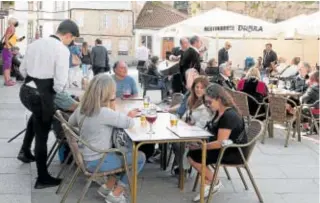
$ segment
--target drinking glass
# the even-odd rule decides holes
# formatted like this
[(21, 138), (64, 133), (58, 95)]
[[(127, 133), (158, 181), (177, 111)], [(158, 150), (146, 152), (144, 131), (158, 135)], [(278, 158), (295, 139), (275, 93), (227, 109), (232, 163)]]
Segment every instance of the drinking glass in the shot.
[(145, 95), (143, 102), (144, 107), (145, 109), (149, 108), (150, 101), (150, 97), (146, 96)]
[(176, 127), (178, 123), (178, 119), (176, 115), (172, 114), (170, 116), (170, 123), (171, 127)]
[(153, 123), (156, 121), (157, 117), (157, 110), (156, 106), (152, 106), (147, 110), (146, 119), (150, 125), (150, 131), (146, 133), (149, 134), (155, 134), (155, 131), (154, 133), (152, 126), (153, 128)]
[(123, 98), (127, 99), (130, 98), (131, 94), (131, 91), (129, 87), (125, 86), (123, 89)]
[(147, 110), (143, 109), (141, 110), (141, 114), (140, 118), (141, 124), (145, 124), (146, 120), (146, 111)]

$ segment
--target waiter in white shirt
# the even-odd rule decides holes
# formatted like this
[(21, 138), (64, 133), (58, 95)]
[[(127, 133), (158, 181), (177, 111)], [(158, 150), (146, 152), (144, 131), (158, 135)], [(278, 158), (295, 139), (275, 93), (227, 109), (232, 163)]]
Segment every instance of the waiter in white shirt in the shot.
[(144, 39), (141, 44), (141, 46), (136, 49), (136, 57), (138, 61), (137, 70), (138, 68), (138, 76), (139, 82), (141, 82), (140, 71), (142, 71), (146, 68), (145, 65), (147, 64), (144, 64), (148, 61), (149, 57), (149, 50), (146, 46)]
[(67, 47), (76, 37), (79, 37), (79, 28), (72, 20), (64, 20), (59, 26), (55, 35), (51, 35), (50, 37), (39, 39), (28, 45), (25, 56), (20, 67), (21, 74), (25, 77), (25, 81), (20, 90), (20, 100), (26, 108), (32, 112), (32, 121), (34, 130), (36, 134), (35, 139), (35, 159), (37, 167), (38, 177), (35, 185), (35, 189), (39, 189), (56, 186), (60, 184), (61, 180), (53, 177), (48, 173), (46, 162), (47, 162), (47, 145), (48, 135), (51, 128), (52, 119), (55, 111), (54, 104), (54, 98), (56, 93), (63, 92), (68, 80), (69, 60), (70, 53)]

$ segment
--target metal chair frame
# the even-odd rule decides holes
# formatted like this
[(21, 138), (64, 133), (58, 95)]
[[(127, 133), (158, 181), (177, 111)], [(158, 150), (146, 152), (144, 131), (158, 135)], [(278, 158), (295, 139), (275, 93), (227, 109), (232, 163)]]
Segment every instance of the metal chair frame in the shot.
[[(248, 164), (248, 162), (251, 156), (253, 150), (255, 146), (256, 142), (263, 133), (265, 128), (264, 124), (260, 121), (255, 119), (252, 119), (250, 123), (248, 128), (247, 135), (252, 138), (248, 143), (244, 144), (232, 144), (222, 147), (219, 154), (216, 164), (211, 165), (215, 168), (215, 170), (213, 176), (213, 180), (211, 184), (210, 189), (209, 195), (207, 199), (207, 203), (211, 201), (213, 194), (212, 195), (214, 185), (218, 184), (217, 183), (217, 179), (220, 167), (224, 167), (225, 170), (226, 168), (227, 167), (235, 167), (237, 170), (246, 190), (248, 190), (248, 186), (241, 171), (241, 168), (244, 168), (246, 170), (250, 180), (253, 186), (260, 203), (263, 203), (263, 199), (255, 181), (252, 174)], [(228, 164), (224, 164), (222, 160), (226, 150), (230, 148), (237, 148), (239, 151), (243, 164), (236, 164), (232, 165)], [(250, 147), (249, 152), (247, 157), (245, 157), (242, 151), (242, 148), (247, 148), (245, 147)], [(200, 174), (198, 173), (194, 183), (193, 192), (197, 186), (199, 178), (200, 178)]]
[[(70, 127), (63, 122), (62, 126), (65, 132), (66, 137), (72, 153), (74, 160), (73, 162), (75, 163), (77, 167), (69, 183), (66, 191), (61, 199), (60, 203), (64, 203), (77, 178), (81, 171), (87, 178), (87, 182), (84, 187), (81, 194), (80, 198), (78, 199), (78, 203), (82, 202), (92, 182), (93, 181), (98, 178), (123, 172), (125, 172), (128, 177), (129, 183), (129, 189), (131, 185), (130, 183), (129, 168), (127, 162), (125, 153), (118, 149), (113, 148), (106, 150), (100, 150), (92, 146), (79, 137)], [(84, 164), (83, 158), (78, 149), (78, 143), (86, 147), (95, 152), (101, 153), (102, 156), (94, 172), (89, 172), (86, 168)], [(117, 153), (123, 157), (124, 163), (124, 167), (115, 170), (104, 172), (98, 172), (103, 163), (105, 158), (108, 153)], [(64, 179), (59, 188), (63, 187), (65, 183), (67, 178)]]

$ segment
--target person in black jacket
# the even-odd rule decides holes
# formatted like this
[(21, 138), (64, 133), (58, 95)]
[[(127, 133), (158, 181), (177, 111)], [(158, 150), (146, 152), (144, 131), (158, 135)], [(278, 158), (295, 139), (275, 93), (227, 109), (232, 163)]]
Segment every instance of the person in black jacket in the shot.
[(304, 93), (302, 97), (300, 97), (300, 102), (303, 104), (313, 104), (317, 101), (319, 100), (319, 82), (320, 84), (319, 77), (319, 71), (315, 71), (310, 74), (309, 85), (309, 87), (305, 93)]
[[(180, 41), (180, 47), (174, 47), (170, 56), (169, 55), (169, 60), (174, 61), (179, 61), (182, 57), (183, 54), (189, 47), (190, 46), (189, 41), (187, 38), (181, 38)], [(178, 92), (176, 93), (183, 92), (184, 88), (184, 87), (181, 83), (181, 79), (180, 72), (177, 73), (173, 75), (171, 80), (172, 82), (172, 92)], [(179, 63), (175, 65), (180, 67), (180, 61)]]
[(218, 55), (218, 66), (219, 66), (224, 63), (229, 61), (229, 57), (228, 50), (232, 47), (230, 42), (226, 41), (228, 42), (225, 42), (225, 46), (219, 50)]
[(273, 62), (276, 63), (277, 59), (277, 55), (275, 51), (272, 50), (272, 45), (271, 43), (267, 43), (266, 45), (266, 49), (263, 52), (263, 67), (264, 69), (269, 68), (271, 68), (271, 66)]
[(180, 62), (180, 68), (181, 80), (183, 84), (186, 84), (186, 79), (185, 74), (188, 69), (193, 68), (195, 68), (200, 74), (201, 65), (200, 61), (200, 57), (199, 50), (202, 45), (201, 39), (197, 36), (193, 36), (190, 40), (190, 42), (191, 46), (184, 52)]
[(157, 65), (158, 67), (159, 58), (158, 56), (154, 56), (151, 58), (151, 62), (148, 68), (147, 74), (153, 76), (148, 82), (150, 84), (162, 89), (163, 90), (165, 94), (164, 95), (169, 92), (170, 87), (169, 89), (170, 82), (167, 77), (164, 77), (159, 71)]
[(210, 82), (216, 83), (224, 87), (232, 90), (236, 90), (236, 88), (235, 84), (230, 80), (232, 71), (231, 67), (229, 63), (224, 63), (219, 66), (219, 72), (220, 74), (212, 79)]
[(308, 78), (308, 73), (310, 72), (311, 68), (311, 66), (306, 62), (300, 62), (299, 65), (299, 72), (295, 79), (291, 81), (291, 86), (290, 90), (298, 92), (304, 92), (306, 91), (308, 87), (306, 81)]

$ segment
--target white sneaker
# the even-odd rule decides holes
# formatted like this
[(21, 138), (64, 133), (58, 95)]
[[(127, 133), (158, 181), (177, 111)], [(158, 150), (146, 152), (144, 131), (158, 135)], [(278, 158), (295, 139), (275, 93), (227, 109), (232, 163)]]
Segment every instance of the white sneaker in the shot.
[(108, 196), (105, 198), (105, 202), (108, 203), (128, 203), (126, 198), (123, 193), (119, 196), (117, 197), (113, 195), (113, 192), (110, 192)]
[[(220, 180), (219, 181), (213, 188), (212, 193), (213, 194), (219, 191), (219, 189), (223, 186)], [(211, 185), (205, 185), (204, 192), (204, 198), (207, 198), (209, 196), (210, 186)], [(198, 195), (194, 197), (193, 201), (196, 202), (200, 201), (200, 192)]]

